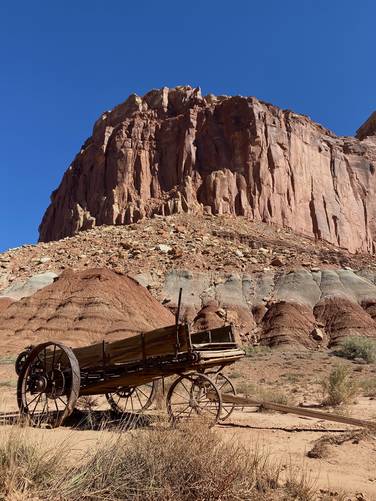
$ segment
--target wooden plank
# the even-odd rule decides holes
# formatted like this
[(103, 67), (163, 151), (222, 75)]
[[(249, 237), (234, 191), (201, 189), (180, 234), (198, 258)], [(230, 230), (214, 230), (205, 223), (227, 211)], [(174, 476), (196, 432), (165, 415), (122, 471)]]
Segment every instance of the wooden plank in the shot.
[(233, 349), (219, 350), (217, 349), (200, 351), (198, 348), (197, 352), (199, 356), (199, 360), (205, 360), (220, 359), (224, 361), (228, 358), (232, 358), (236, 357), (241, 358), (245, 355), (245, 351), (239, 348), (231, 348)]
[[(176, 351), (177, 338), (179, 342), (179, 349), (182, 353), (188, 351), (188, 325), (182, 324), (177, 327), (174, 325), (147, 332), (141, 336), (140, 334), (109, 343), (105, 343), (105, 351), (106, 357), (105, 364), (107, 367), (113, 365), (139, 361), (142, 362), (148, 358), (152, 357), (174, 355)], [(81, 348), (77, 348), (73, 350), (78, 360), (79, 364), (81, 370), (103, 366), (103, 342)], [(56, 358), (59, 359), (60, 351), (56, 350)], [(48, 361), (52, 359), (52, 353), (47, 357)]]
[[(290, 406), (252, 399), (252, 398), (236, 396), (228, 394), (222, 394), (222, 399), (223, 403), (233, 403), (241, 407), (250, 406), (254, 407), (257, 406), (261, 406), (265, 408), (283, 413), (288, 413), (300, 416), (308, 417), (345, 424), (372, 429), (376, 430), (376, 423), (371, 421), (364, 420), (348, 417), (333, 414), (326, 412)], [(212, 398), (215, 398), (214, 393)], [(209, 392), (208, 394), (210, 399)]]

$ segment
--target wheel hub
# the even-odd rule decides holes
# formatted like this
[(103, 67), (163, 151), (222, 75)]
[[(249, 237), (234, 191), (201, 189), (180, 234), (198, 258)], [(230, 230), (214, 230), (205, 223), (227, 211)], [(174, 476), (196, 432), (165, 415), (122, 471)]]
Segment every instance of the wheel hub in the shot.
[(128, 398), (133, 394), (134, 390), (134, 388), (127, 388), (129, 389), (124, 389), (117, 391), (116, 390), (116, 395), (120, 397), (121, 398)]
[(39, 392), (45, 392), (47, 388), (48, 384), (48, 381), (45, 375), (38, 375), (36, 379), (35, 378), (33, 386), (34, 391)]
[(65, 385), (66, 379), (64, 373), (59, 369), (54, 369), (47, 374), (48, 382), (48, 386), (46, 389), (46, 393), (47, 397), (51, 399), (55, 399), (63, 394), (65, 389)]

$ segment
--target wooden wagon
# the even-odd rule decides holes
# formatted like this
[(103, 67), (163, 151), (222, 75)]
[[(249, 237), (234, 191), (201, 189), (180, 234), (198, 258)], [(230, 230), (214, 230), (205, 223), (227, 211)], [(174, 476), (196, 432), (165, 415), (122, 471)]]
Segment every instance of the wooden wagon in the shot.
[(119, 412), (141, 412), (150, 407), (156, 396), (157, 382), (169, 376), (177, 376), (167, 392), (166, 405), (170, 419), (175, 421), (201, 415), (214, 423), (229, 416), (235, 404), (222, 403), (222, 394), (236, 394), (231, 381), (221, 372), (224, 367), (240, 359), (245, 354), (236, 344), (232, 325), (191, 334), (188, 324), (178, 324), (109, 343), (105, 342), (81, 348), (72, 349), (60, 343), (51, 341), (40, 344), (21, 353), (16, 362), (16, 370), (18, 374), (17, 399), (20, 412), (33, 426), (58, 427), (73, 411), (80, 396), (105, 395), (112, 409)]

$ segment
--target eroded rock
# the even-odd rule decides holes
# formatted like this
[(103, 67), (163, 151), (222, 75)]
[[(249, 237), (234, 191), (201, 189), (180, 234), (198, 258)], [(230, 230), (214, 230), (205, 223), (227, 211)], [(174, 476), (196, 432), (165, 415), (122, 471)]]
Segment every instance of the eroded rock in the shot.
[(374, 114), (359, 130), (357, 137), (339, 137), (304, 116), (262, 102), (253, 97), (201, 96), (200, 89), (188, 87), (155, 89), (142, 97), (132, 95), (126, 101), (100, 117), (94, 125), (93, 134), (85, 143), (64, 176), (58, 189), (52, 193), (51, 201), (40, 226), (40, 241), (56, 240), (99, 225), (124, 225), (157, 215), (168, 215), (182, 212), (243, 215), (261, 221), (291, 228), (301, 234), (328, 241), (351, 251), (375, 252), (376, 227), (373, 223), (376, 215), (376, 143)]

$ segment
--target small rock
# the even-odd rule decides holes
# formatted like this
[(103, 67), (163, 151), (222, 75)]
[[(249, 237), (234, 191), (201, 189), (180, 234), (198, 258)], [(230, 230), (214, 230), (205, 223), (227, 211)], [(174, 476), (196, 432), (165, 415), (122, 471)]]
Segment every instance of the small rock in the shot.
[(286, 264), (281, 256), (277, 256), (273, 258), (271, 262), (271, 265), (277, 267), (283, 266)]
[(324, 335), (321, 329), (317, 327), (312, 330), (311, 335), (314, 340), (321, 341), (324, 339)]
[(363, 358), (357, 357), (353, 359), (353, 362), (357, 364), (366, 365), (367, 363)]
[(236, 256), (240, 257), (240, 258), (244, 257), (244, 256), (243, 252), (237, 249), (235, 252)]
[(126, 250), (130, 250), (132, 247), (132, 246), (129, 242), (123, 241), (121, 241), (119, 245), (124, 249)]
[(167, 253), (171, 251), (172, 249), (172, 247), (166, 244), (158, 244), (156, 247), (156, 249), (163, 253)]
[(224, 318), (226, 317), (226, 312), (223, 308), (219, 308), (216, 312), (219, 317)]
[(39, 265), (40, 264), (44, 264), (52, 260), (51, 259), (51, 258), (47, 256), (43, 256), (45, 257), (38, 258), (32, 261), (36, 263), (35, 264)]
[(183, 250), (179, 247), (174, 247), (171, 252), (172, 256), (176, 259), (182, 257), (183, 255)]

